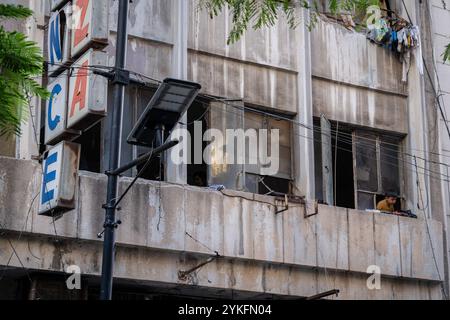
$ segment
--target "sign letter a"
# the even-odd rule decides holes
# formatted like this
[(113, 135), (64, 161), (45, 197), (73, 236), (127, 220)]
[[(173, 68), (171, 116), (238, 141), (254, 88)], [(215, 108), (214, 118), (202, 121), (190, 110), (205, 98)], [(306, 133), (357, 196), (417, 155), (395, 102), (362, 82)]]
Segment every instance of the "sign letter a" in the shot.
[(78, 68), (75, 86), (75, 90), (71, 93), (72, 95), (72, 103), (70, 107), (70, 115), (71, 119), (75, 113), (76, 106), (79, 104), (78, 111), (83, 110), (86, 106), (86, 93), (88, 77), (88, 72), (87, 68), (90, 61), (83, 62), (83, 64), (79, 70)]

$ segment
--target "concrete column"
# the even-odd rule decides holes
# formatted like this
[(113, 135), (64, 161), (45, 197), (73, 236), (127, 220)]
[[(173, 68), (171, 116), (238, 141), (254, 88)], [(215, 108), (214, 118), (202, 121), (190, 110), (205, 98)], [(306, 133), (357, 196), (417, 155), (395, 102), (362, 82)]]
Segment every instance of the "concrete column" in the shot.
[[(406, 142), (406, 149), (411, 150), (411, 154), (415, 155), (420, 158), (426, 158), (427, 154), (427, 145), (425, 133), (427, 129), (424, 106), (425, 102), (425, 95), (423, 78), (416, 67), (416, 58), (419, 56), (411, 54), (411, 66), (408, 75), (408, 115), (409, 133)], [(427, 163), (420, 159), (417, 159), (417, 166), (420, 167), (416, 170), (414, 158), (406, 157), (404, 159), (405, 186), (407, 198), (407, 207), (417, 209), (417, 205), (423, 206), (422, 199), (424, 203), (428, 201), (426, 199), (429, 192), (428, 188), (429, 182), (426, 173), (422, 168), (427, 168)], [(416, 5), (415, 2), (405, 2), (408, 11), (413, 23), (417, 23)], [(403, 6), (400, 14), (404, 17), (408, 17), (406, 10)], [(420, 188), (417, 185), (417, 170), (419, 174)], [(423, 211), (418, 213), (420, 218), (423, 218)], [(428, 217), (430, 217), (430, 210), (425, 210)], [(421, 189), (422, 197), (418, 193)]]
[[(450, 79), (450, 66), (443, 62), (442, 52), (450, 41), (450, 7), (445, 7), (443, 2), (439, 2), (429, 1), (427, 4), (430, 15), (429, 24), (432, 49), (432, 57), (426, 57), (432, 59), (434, 64), (433, 71), (435, 86), (440, 95), (440, 102), (448, 121), (449, 116), (448, 111), (450, 107), (450, 87), (447, 80)], [(450, 208), (450, 182), (447, 182), (450, 171), (448, 167), (442, 165), (438, 167), (442, 176), (440, 186), (435, 186), (436, 190), (440, 188), (440, 194), (442, 201), (439, 212), (433, 212), (433, 217), (443, 224), (444, 244), (445, 251), (444, 256), (446, 265), (445, 270), (447, 295), (450, 291), (449, 274), (450, 274), (449, 253), (450, 243), (448, 225), (449, 227), (449, 213), (448, 208)], [(450, 158), (446, 157), (450, 155), (450, 138), (444, 120), (441, 116), (440, 111), (437, 111), (438, 115), (438, 124), (436, 128), (436, 135), (439, 139), (438, 157), (434, 157), (440, 162), (450, 165)]]
[[(298, 74), (298, 94), (299, 100), (297, 108), (297, 116), (295, 120), (305, 125), (310, 128), (313, 128), (312, 82), (311, 69), (311, 36), (307, 26), (309, 15), (308, 11), (300, 8), (301, 16), (304, 21), (298, 28), (297, 36), (298, 48), (298, 62), (299, 67)], [(308, 199), (315, 199), (314, 162), (314, 131), (305, 127), (294, 125), (293, 131), (294, 135), (293, 141), (295, 182), (295, 192), (299, 195), (304, 196)]]
[[(175, 22), (174, 32), (173, 59), (172, 72), (171, 76), (178, 79), (187, 80), (187, 60), (188, 50), (189, 12), (189, 5), (188, 0), (176, 0), (175, 3), (172, 15)], [(175, 165), (170, 161), (170, 150), (166, 155), (166, 177), (168, 182), (182, 184), (187, 184), (187, 164)], [(187, 113), (181, 120), (182, 123), (187, 123)]]
[[(430, 148), (433, 142), (430, 138), (431, 130), (439, 130), (428, 123), (431, 112), (435, 112), (436, 105), (431, 105), (427, 103), (426, 82), (430, 81), (426, 69), (424, 75), (420, 74), (418, 68), (416, 67), (417, 59), (423, 59), (421, 53), (425, 54), (427, 48), (422, 47), (422, 51), (416, 50), (411, 60), (411, 68), (409, 74), (409, 101), (408, 105), (409, 115), (409, 127), (408, 144), (412, 154), (425, 159), (430, 159)], [(442, 223), (444, 236), (442, 246), (443, 250), (436, 250), (437, 244), (433, 243), (432, 248), (436, 251), (433, 253), (436, 258), (443, 254), (444, 267), (445, 271), (442, 279), (445, 283), (445, 289), (448, 293), (448, 266), (449, 268), (448, 260), (446, 227), (445, 214), (442, 208), (436, 200), (435, 193), (441, 193), (445, 189), (440, 188), (439, 183), (434, 179), (430, 178), (430, 175), (436, 176), (436, 173), (432, 173), (427, 170), (437, 170), (427, 161), (417, 159), (418, 166), (425, 169), (418, 169), (419, 173), (419, 188), (417, 184), (416, 166), (405, 164), (411, 170), (407, 173), (410, 177), (409, 182), (409, 194), (411, 199), (415, 202), (408, 205), (413, 208), (417, 208), (418, 203), (423, 210), (419, 212), (419, 218), (432, 218)], [(411, 1), (405, 3), (406, 8), (402, 7), (404, 17), (408, 16), (406, 11), (408, 11), (413, 23), (421, 27), (422, 32), (426, 32), (427, 17), (421, 19), (420, 10), (420, 4), (416, 2)], [(431, 65), (427, 65), (428, 69), (432, 77), (434, 76), (434, 69)], [(429, 36), (429, 34), (422, 34), (422, 40)], [(422, 46), (426, 45), (427, 41), (422, 41)], [(415, 163), (413, 158), (408, 161)], [(434, 78), (430, 80), (436, 82)], [(422, 217), (424, 213), (427, 217)]]

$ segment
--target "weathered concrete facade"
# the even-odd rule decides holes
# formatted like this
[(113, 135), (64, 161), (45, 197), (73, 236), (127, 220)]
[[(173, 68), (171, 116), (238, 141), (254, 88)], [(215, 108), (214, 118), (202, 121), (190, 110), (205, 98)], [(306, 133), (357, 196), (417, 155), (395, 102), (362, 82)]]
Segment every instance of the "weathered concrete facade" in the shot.
[[(139, 281), (143, 283), (160, 282), (173, 286), (188, 284), (218, 290), (232, 290), (290, 296), (311, 296), (337, 287), (341, 289), (341, 299), (422, 299), (440, 298), (442, 293), (439, 278), (443, 276), (442, 255), (438, 256), (437, 267), (434, 262), (425, 221), (323, 206), (319, 206), (317, 215), (306, 218), (305, 213), (314, 214), (314, 207), (294, 207), (277, 216), (274, 211), (281, 206), (271, 197), (228, 191), (221, 193), (188, 186), (152, 183), (143, 181), (138, 183), (124, 203), (120, 215), (124, 225), (118, 231), (118, 245), (116, 275), (118, 279)], [(85, 276), (98, 276), (101, 268), (101, 242), (97, 237), (103, 218), (103, 212), (97, 208), (104, 202), (106, 179), (100, 175), (80, 173), (77, 209), (66, 214), (53, 225), (48, 219), (37, 215), (33, 196), (39, 193), (39, 167), (31, 162), (2, 158), (0, 172), (2, 192), (0, 218), (8, 233), (1, 241), (1, 264), (6, 266), (11, 250), (8, 240), (20, 254), (20, 261), (14, 255), (8, 266), (20, 268), (22, 263), (29, 271), (64, 272), (69, 265), (78, 264)], [(211, 250), (217, 251), (222, 257), (182, 281), (178, 277), (178, 271), (189, 269), (214, 254)], [(368, 277), (367, 268), (372, 265), (380, 266), (383, 278), (381, 290), (368, 290), (366, 284)], [(442, 252), (442, 225), (430, 220), (432, 245), (437, 252)], [(119, 187), (122, 191), (130, 181), (125, 178)], [(15, 199), (8, 195), (20, 193), (25, 197)], [(55, 230), (60, 241), (54, 244)]]
[[(431, 157), (435, 160), (436, 164), (430, 166), (435, 170), (440, 171), (447, 179), (440, 184), (442, 197), (437, 196), (433, 201), (443, 208), (443, 212), (437, 219), (443, 223), (445, 231), (448, 235), (450, 199), (450, 181), (449, 177), (450, 169), (450, 134), (448, 128), (450, 128), (449, 118), (450, 100), (450, 88), (449, 83), (450, 67), (449, 63), (443, 63), (442, 54), (449, 42), (450, 38), (450, 1), (429, 1), (428, 6), (427, 15), (423, 19), (431, 17), (431, 23), (429, 23), (431, 43), (429, 43), (427, 55), (428, 63), (431, 75), (434, 81), (429, 80), (433, 85), (427, 83), (427, 92), (431, 92), (430, 100), (435, 97), (437, 93), (440, 104), (435, 100), (431, 100), (429, 104), (437, 107), (434, 116), (428, 121), (432, 121), (431, 126), (436, 128), (434, 135), (439, 142), (438, 145), (430, 143), (430, 148), (432, 153)], [(446, 251), (448, 256), (450, 245), (450, 240), (447, 235)], [(446, 118), (447, 125), (442, 116), (441, 111), (438, 107), (442, 108), (442, 112)]]
[[(230, 99), (242, 100), (247, 104), (292, 117), (306, 126), (294, 126), (291, 141), (293, 152), (292, 164), (294, 193), (306, 197), (308, 205), (290, 204), (289, 210), (276, 214), (284, 206), (274, 198), (229, 190), (222, 193), (186, 186), (186, 167), (168, 164), (168, 180), (174, 184), (139, 181), (122, 205), (115, 273), (118, 281), (131, 282), (146, 287), (160, 287), (166, 290), (196, 290), (218, 297), (257, 297), (262, 294), (291, 297), (307, 297), (336, 288), (341, 291), (340, 299), (443, 299), (442, 288), (448, 287), (447, 223), (449, 202), (447, 185), (422, 173), (418, 178), (421, 188), (434, 196), (418, 220), (322, 205), (315, 211), (315, 161), (313, 132), (305, 127), (314, 125), (314, 117), (326, 116), (329, 120), (403, 137), (405, 150), (417, 150), (417, 157), (429, 159), (430, 152), (447, 154), (445, 134), (432, 126), (432, 119), (423, 116), (430, 107), (424, 79), (415, 68), (411, 68), (408, 83), (402, 82), (402, 63), (387, 50), (370, 43), (363, 34), (352, 32), (331, 21), (321, 20), (311, 33), (303, 24), (293, 31), (281, 20), (274, 28), (257, 31), (249, 30), (240, 42), (227, 47), (226, 41), (231, 25), (224, 14), (211, 21), (206, 13), (198, 10), (196, 1), (170, 0), (136, 0), (131, 4), (128, 68), (156, 79), (175, 77), (202, 83), (203, 93)], [(85, 277), (98, 278), (101, 270), (101, 242), (97, 237), (103, 226), (106, 177), (81, 171), (77, 199), (77, 208), (56, 221), (38, 216), (36, 197), (39, 193), (41, 167), (29, 159), (38, 151), (22, 146), (34, 143), (32, 131), (26, 131), (15, 156), (28, 161), (0, 158), (0, 223), (8, 232), (0, 241), (0, 266), (9, 266), (13, 273), (26, 267), (30, 272), (62, 273), (71, 264), (79, 265)], [(402, 167), (405, 203), (415, 209), (420, 202), (414, 166), (411, 159)], [(44, 1), (30, 1), (38, 17), (33, 38), (44, 43)], [(111, 1), (110, 24), (109, 65), (114, 62), (117, 1)], [(379, 266), (382, 275), (381, 290), (367, 289), (368, 266)], [(179, 279), (178, 272), (193, 267), (214, 255), (215, 250), (222, 256), (186, 279)], [(131, 88), (127, 97), (128, 106), (135, 106), (144, 98)], [(419, 1), (411, 1), (408, 9), (415, 20), (420, 18)], [(450, 72), (443, 63), (439, 68), (443, 87)], [(418, 159), (419, 166), (440, 171), (429, 164)], [(438, 137), (442, 148), (441, 152), (431, 147)], [(438, 1), (433, 1), (432, 7), (445, 11)], [(119, 187), (122, 191), (130, 181), (125, 178)], [(298, 15), (303, 19), (308, 15), (299, 9)], [(11, 244), (19, 254), (20, 262), (11, 249)]]

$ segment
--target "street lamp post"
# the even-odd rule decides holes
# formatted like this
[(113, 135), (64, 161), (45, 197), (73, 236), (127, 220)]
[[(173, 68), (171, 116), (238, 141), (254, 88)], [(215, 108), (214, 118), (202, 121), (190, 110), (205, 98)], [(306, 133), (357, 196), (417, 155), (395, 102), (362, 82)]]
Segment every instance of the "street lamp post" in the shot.
[[(129, 75), (127, 80), (125, 68), (126, 60), (128, 33), (127, 24), (128, 18), (129, 0), (118, 0), (119, 4), (115, 67), (112, 82), (114, 86), (113, 103), (113, 107), (110, 111), (112, 115), (109, 123), (110, 139), (109, 166), (109, 171), (116, 170), (119, 165), (121, 130), (121, 116), (123, 107), (125, 87), (129, 82)], [(108, 177), (107, 196), (107, 200), (104, 206), (105, 211), (104, 238), (102, 268), (100, 300), (112, 300), (113, 273), (115, 246), (115, 229), (117, 228), (115, 199), (117, 195), (118, 176), (109, 174)]]

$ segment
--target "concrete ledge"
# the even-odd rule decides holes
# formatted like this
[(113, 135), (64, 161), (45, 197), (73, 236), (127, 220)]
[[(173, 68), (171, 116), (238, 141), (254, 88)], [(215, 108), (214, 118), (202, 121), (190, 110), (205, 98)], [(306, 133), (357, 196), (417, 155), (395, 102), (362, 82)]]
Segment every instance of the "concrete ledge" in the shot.
[[(379, 266), (383, 276), (439, 282), (443, 278), (443, 237), (441, 224), (435, 221), (419, 220), (363, 212), (321, 205), (316, 216), (305, 218), (303, 205), (292, 205), (289, 210), (277, 215), (273, 198), (260, 196), (246, 200), (253, 195), (231, 191), (222, 193), (202, 188), (146, 181), (139, 181), (123, 202), (118, 216), (123, 222), (117, 233), (117, 244), (131, 248), (149, 248), (161, 251), (207, 255), (219, 254), (234, 261), (276, 264), (325, 271), (350, 272), (365, 275), (368, 267), (372, 265)], [(99, 242), (97, 235), (102, 229), (105, 214), (101, 208), (105, 200), (106, 179), (104, 175), (80, 172), (78, 207), (54, 223), (51, 219), (37, 215), (35, 206), (31, 209), (25, 229), (31, 197), (39, 192), (40, 168), (31, 162), (0, 158), (1, 193), (0, 198), (0, 221), (7, 230), (17, 233), (22, 231), (46, 237), (61, 237), (73, 240)], [(132, 180), (122, 178), (119, 190), (124, 190)], [(431, 246), (428, 228), (432, 239)]]
[[(134, 285), (151, 286), (156, 284), (179, 291), (187, 286), (215, 295), (224, 297), (224, 290), (242, 291), (248, 293), (247, 297), (257, 298), (260, 294), (269, 294), (296, 297), (307, 297), (336, 288), (341, 292), (338, 299), (345, 300), (381, 299), (385, 300), (402, 299), (426, 300), (431, 299), (442, 299), (439, 283), (403, 279), (381, 278), (381, 290), (369, 290), (366, 285), (368, 276), (354, 274), (303, 268), (277, 264), (228, 259), (220, 259), (189, 275), (185, 281), (178, 280), (178, 271), (191, 268), (206, 260), (205, 255), (196, 255), (134, 247), (134, 248), (118, 245), (116, 254), (115, 281), (131, 281)], [(40, 238), (33, 236), (23, 236), (20, 241), (10, 236), (11, 243), (21, 258), (20, 262), (14, 255), (9, 265), (11, 269), (22, 269), (22, 263), (29, 273), (39, 271), (63, 273), (69, 265), (78, 265), (82, 272), (82, 276), (99, 277), (101, 269), (101, 243), (88, 241), (69, 240), (56, 243), (49, 238)], [(12, 251), (8, 239), (0, 238), (0, 265), (5, 265)]]

